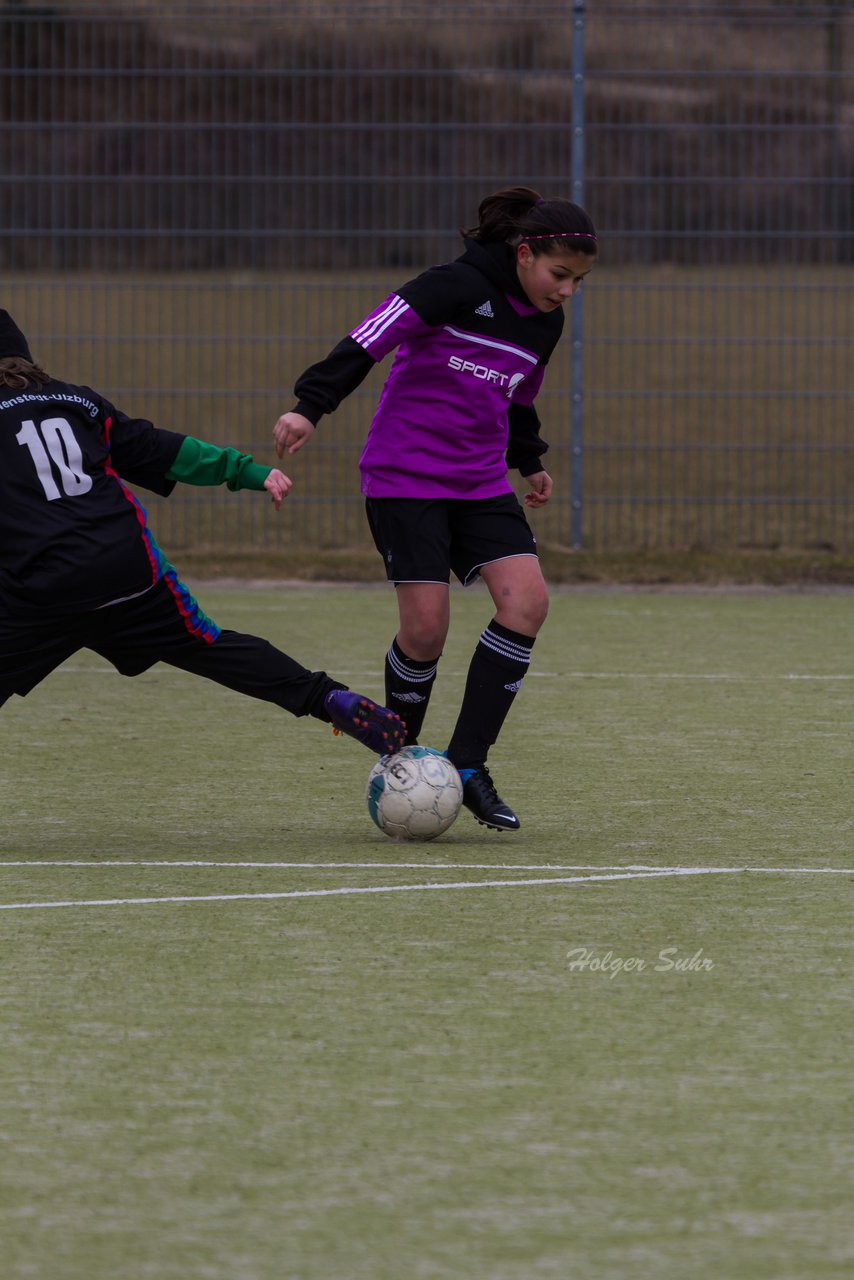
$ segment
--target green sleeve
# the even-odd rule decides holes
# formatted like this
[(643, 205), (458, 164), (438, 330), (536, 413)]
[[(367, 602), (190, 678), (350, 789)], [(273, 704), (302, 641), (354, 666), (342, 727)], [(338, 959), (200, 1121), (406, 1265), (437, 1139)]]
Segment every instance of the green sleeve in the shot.
[(224, 448), (187, 436), (184, 440), (172, 465), (167, 473), (167, 480), (198, 486), (215, 486), (224, 483), (233, 491), (244, 489), (261, 490), (272, 468), (255, 463), (250, 455), (242, 454), (232, 448)]

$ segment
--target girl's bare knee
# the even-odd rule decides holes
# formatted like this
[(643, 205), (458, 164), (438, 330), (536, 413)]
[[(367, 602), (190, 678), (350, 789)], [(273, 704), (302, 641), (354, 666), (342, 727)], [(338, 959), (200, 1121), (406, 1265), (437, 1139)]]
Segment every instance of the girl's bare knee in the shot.
[(499, 593), (496, 600), (497, 611), (496, 619), (500, 624), (525, 635), (535, 636), (547, 618), (549, 606), (548, 590), (544, 585), (528, 591), (514, 591), (508, 588)]
[(405, 627), (401, 627), (398, 637), (398, 643), (407, 656), (418, 661), (427, 661), (440, 656), (447, 636), (447, 627), (443, 622), (431, 619), (417, 622), (409, 621)]

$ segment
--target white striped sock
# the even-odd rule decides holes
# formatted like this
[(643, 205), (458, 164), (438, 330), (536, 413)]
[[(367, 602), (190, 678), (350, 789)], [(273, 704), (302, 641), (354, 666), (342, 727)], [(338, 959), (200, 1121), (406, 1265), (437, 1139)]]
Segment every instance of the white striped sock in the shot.
[(499, 635), (488, 626), (480, 636), (480, 643), (505, 658), (526, 666), (530, 665), (532, 650), (532, 645), (524, 646), (509, 640)]
[(424, 683), (434, 678), (437, 671), (437, 663), (433, 664), (431, 668), (412, 667), (403, 662), (397, 655), (393, 647), (388, 650), (387, 658), (392, 671), (399, 677), (413, 683)]

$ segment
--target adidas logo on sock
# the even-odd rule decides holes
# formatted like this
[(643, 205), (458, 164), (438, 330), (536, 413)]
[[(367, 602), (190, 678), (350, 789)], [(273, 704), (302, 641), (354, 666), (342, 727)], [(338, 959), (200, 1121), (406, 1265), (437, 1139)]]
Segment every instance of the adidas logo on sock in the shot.
[(393, 692), (391, 696), (395, 701), (412, 704), (416, 704), (425, 701), (425, 696), (414, 692)]
[(505, 690), (514, 693), (518, 693), (522, 684), (522, 679), (504, 685)]
[(491, 303), (488, 299), (486, 302), (476, 308), (475, 309), (475, 314), (490, 318), (494, 318), (494, 312), (491, 305)]

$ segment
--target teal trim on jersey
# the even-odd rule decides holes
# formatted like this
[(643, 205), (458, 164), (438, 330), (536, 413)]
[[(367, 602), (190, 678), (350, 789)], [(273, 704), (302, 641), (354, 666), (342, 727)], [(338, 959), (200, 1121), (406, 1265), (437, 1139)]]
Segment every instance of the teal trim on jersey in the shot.
[(208, 643), (213, 643), (221, 633), (221, 628), (203, 612), (189, 589), (180, 580), (171, 564), (163, 575), (163, 580), (172, 594), (187, 629)]
[(263, 491), (265, 482), (272, 469), (255, 463), (252, 457), (232, 448), (223, 448), (187, 435), (181, 445), (175, 459), (166, 475), (167, 480), (198, 486), (215, 486), (225, 483), (228, 489), (234, 491), (247, 489)]
[(146, 525), (145, 532), (145, 539), (149, 555), (153, 563), (155, 581), (162, 580), (171, 593), (188, 630), (209, 643), (213, 643), (221, 633), (221, 629), (200, 607), (189, 589), (181, 582), (175, 569), (166, 558), (151, 532)]

